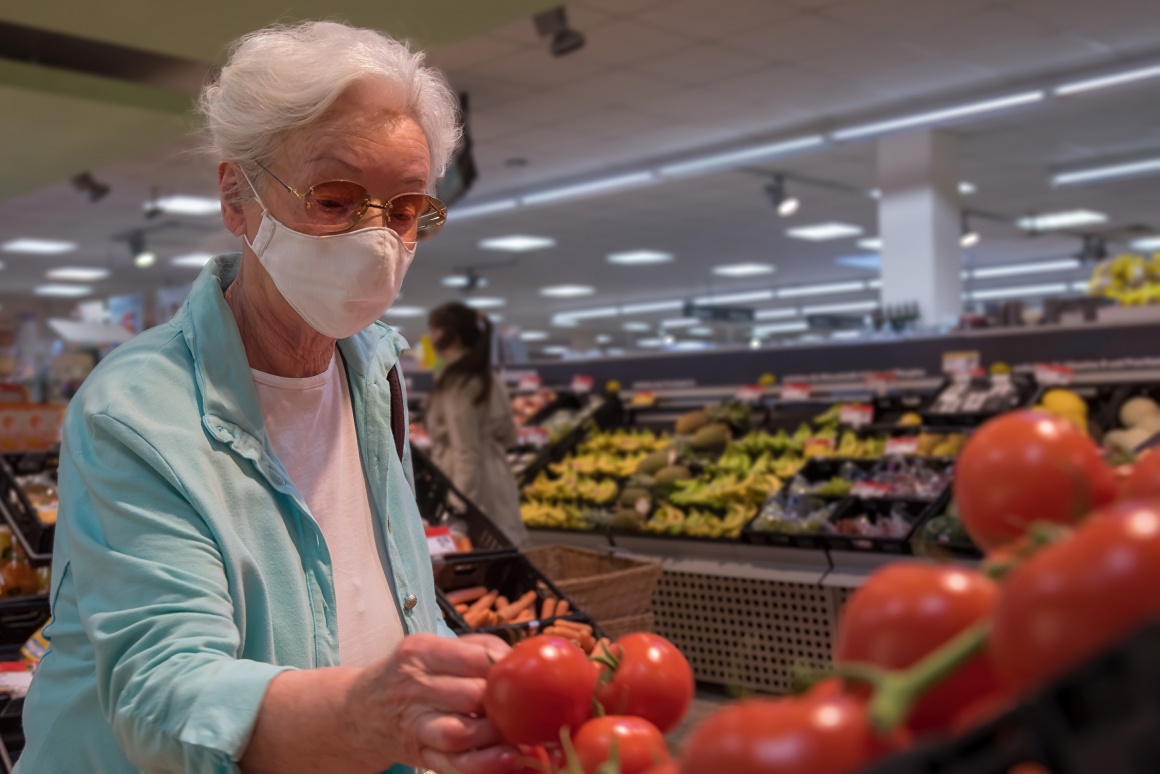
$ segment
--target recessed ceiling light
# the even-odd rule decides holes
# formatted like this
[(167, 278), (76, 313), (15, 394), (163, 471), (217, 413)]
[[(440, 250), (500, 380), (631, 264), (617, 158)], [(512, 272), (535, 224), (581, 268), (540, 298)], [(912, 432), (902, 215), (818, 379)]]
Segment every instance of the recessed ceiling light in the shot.
[(963, 195), (974, 195), (977, 191), (977, 185), (967, 181), (961, 181), (958, 186), (959, 193)]
[(489, 313), (487, 316), (490, 321), (496, 323), (502, 322), (504, 318), (502, 315), (494, 313)]
[(1136, 240), (1131, 243), (1132, 248), (1143, 251), (1160, 250), (1160, 236), (1155, 236)]
[(36, 238), (17, 238), (0, 244), (0, 251), (14, 253), (49, 255), (60, 254), (73, 251), (77, 248), (77, 243), (68, 241), (40, 239)]
[(393, 317), (408, 318), (421, 317), (427, 314), (427, 309), (415, 306), (393, 306), (383, 315), (386, 317)]
[(92, 267), (62, 267), (46, 271), (46, 278), (69, 282), (91, 282), (105, 279), (109, 277), (111, 273), (108, 269)]
[(635, 321), (631, 321), (623, 324), (623, 330), (630, 332), (648, 332), (652, 327), (649, 323)]
[(739, 278), (771, 274), (775, 272), (775, 268), (772, 264), (756, 263), (739, 263), (737, 264), (720, 265), (713, 268), (712, 273), (719, 276)]
[(794, 238), (812, 241), (822, 241), (857, 236), (863, 234), (863, 229), (857, 226), (836, 222), (830, 222), (792, 228), (786, 231), (787, 235)]
[(884, 243), (880, 237), (868, 237), (858, 240), (856, 244), (860, 247), (868, 250), (881, 251)]
[(694, 340), (682, 340), (675, 342), (672, 346), (674, 350), (681, 351), (697, 351), (709, 349), (713, 346), (710, 342)]
[(92, 290), (89, 286), (60, 284), (45, 284), (36, 287), (34, 291), (35, 295), (46, 297), (81, 297), (91, 294)]
[(572, 298), (593, 295), (596, 290), (591, 286), (568, 284), (551, 286), (541, 288), (539, 292), (542, 296), (553, 298)]
[(688, 335), (697, 336), (713, 336), (714, 332), (713, 328), (705, 326), (699, 326), (690, 328), (686, 331)]
[(165, 213), (172, 214), (202, 216), (221, 213), (221, 204), (220, 199), (185, 195), (171, 195), (150, 202), (146, 202), (144, 206), (145, 211), (158, 210)]
[(596, 335), (594, 340), (596, 344), (601, 345), (609, 344), (613, 341), (613, 337), (609, 335), (605, 334)]
[(605, 259), (608, 263), (620, 265), (649, 265), (669, 262), (674, 259), (674, 254), (666, 252), (647, 250), (635, 250), (608, 254)]
[(544, 331), (529, 330), (527, 331), (523, 331), (519, 334), (519, 338), (523, 341), (530, 342), (547, 340), (549, 338), (549, 334)]
[(480, 288), (487, 287), (489, 281), (484, 277), (479, 276), (471, 277), (464, 275), (450, 275), (442, 278), (441, 283), (444, 287), (455, 288), (465, 288), (472, 284), (474, 278), (475, 287)]
[(555, 239), (548, 237), (533, 236), (516, 234), (507, 236), (487, 238), (479, 241), (478, 245), (481, 249), (498, 251), (523, 252), (553, 247), (557, 244)]
[(1051, 180), (1053, 186), (1066, 186), (1119, 178), (1126, 178), (1160, 173), (1160, 158), (1152, 158), (1136, 161), (1077, 170), (1055, 174)]
[(783, 288), (778, 291), (778, 298), (788, 298), (835, 293), (855, 292), (867, 289), (867, 282), (853, 282), (833, 283)]
[(215, 256), (211, 253), (193, 253), (172, 258), (170, 263), (175, 266), (190, 268), (201, 268)]
[(506, 305), (506, 299), (494, 297), (477, 297), (466, 298), (464, 302), (467, 306), (477, 309), (482, 309), (499, 308)]
[(1106, 222), (1109, 218), (1104, 213), (1083, 209), (1040, 214), (1019, 219), (1018, 226), (1028, 231), (1042, 231), (1082, 226)]

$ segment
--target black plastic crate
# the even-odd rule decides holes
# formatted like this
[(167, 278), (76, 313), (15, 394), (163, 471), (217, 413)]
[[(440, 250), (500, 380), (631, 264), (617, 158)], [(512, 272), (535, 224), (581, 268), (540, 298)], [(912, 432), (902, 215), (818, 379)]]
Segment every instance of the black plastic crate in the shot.
[[(953, 500), (946, 498), (946, 507), (938, 511), (930, 511), (918, 526), (913, 535), (912, 542), (914, 553), (939, 559), (950, 558), (972, 560), (980, 560), (984, 554), (974, 543), (966, 533), (954, 511)], [(955, 524), (945, 524), (951, 534), (941, 538), (931, 533), (937, 519), (953, 519)]]
[(466, 524), (468, 537), (473, 545), (473, 552), (453, 556), (482, 556), (514, 553), (516, 548), (507, 536), (473, 503), (463, 496), (427, 456), (412, 446), (416, 498), (422, 518), (429, 526), (444, 526), (453, 520), (459, 520)]
[[(1010, 374), (1002, 377), (976, 376), (965, 380), (947, 379), (927, 406), (920, 412), (925, 424), (944, 427), (975, 427), (995, 416), (1030, 405), (1037, 393), (1036, 385), (1030, 376), (1022, 374)], [(995, 378), (1004, 378), (1008, 380), (1014, 396), (1010, 402), (999, 405), (965, 397), (961, 400), (951, 400), (952, 396), (961, 391), (966, 395), (981, 395), (993, 388)]]
[[(756, 526), (762, 519), (762, 513), (769, 504), (769, 500), (747, 524), (742, 531), (742, 541), (752, 544), (811, 550), (824, 550), (827, 545), (823, 528), (810, 532), (777, 531), (760, 529)], [(800, 498), (810, 502), (812, 508), (833, 508), (835, 513), (842, 504), (841, 500), (836, 501), (811, 495), (791, 495), (785, 487), (769, 499), (783, 507), (788, 506), (790, 498)]]
[[(866, 459), (834, 457), (817, 457), (808, 461), (797, 475), (812, 485), (820, 484), (836, 478), (847, 478), (842, 474), (846, 471), (851, 471), (855, 474), (847, 479), (854, 483), (867, 480), (878, 466), (878, 460)], [(827, 499), (838, 499), (846, 497), (846, 494), (834, 495), (814, 495)], [(792, 487), (793, 479), (786, 483), (786, 488)]]
[(434, 577), (438, 601), (447, 624), (455, 633), (491, 633), (513, 642), (551, 625), (557, 617), (541, 620), (537, 617), (531, 622), (474, 628), (470, 627), (446, 596), (449, 592), (482, 585), (513, 602), (529, 591), (536, 591), (535, 609), (538, 613), (544, 600), (549, 596), (569, 602), (570, 612), (561, 618), (593, 625), (591, 618), (583, 611), (577, 610), (573, 601), (566, 595), (543, 573), (523, 555), (510, 555), (479, 558), (456, 556), (435, 566)]
[(932, 502), (939, 499), (950, 485), (950, 474), (954, 466), (954, 459), (939, 457), (908, 456), (888, 456), (878, 460), (866, 483), (871, 486), (878, 484), (889, 484), (891, 472), (909, 468), (912, 472), (921, 469), (943, 476), (942, 484), (936, 487), (937, 491), (907, 494), (894, 489), (883, 495), (884, 498), (900, 500), (910, 499), (920, 502)]
[(874, 522), (888, 517), (896, 509), (904, 514), (910, 528), (904, 535), (897, 537), (887, 537), (849, 534), (842, 534), (827, 530), (824, 534), (827, 547), (831, 551), (909, 555), (913, 554), (912, 539), (920, 524), (926, 520), (932, 512), (943, 512), (950, 495), (949, 489), (933, 502), (910, 499), (887, 498), (867, 499), (848, 497), (832, 518), (830, 524), (835, 530), (840, 522), (865, 513), (871, 515)]
[(30, 596), (10, 597), (0, 598), (0, 652), (12, 654), (17, 652), (33, 634), (50, 619), (50, 604), (48, 595)]
[(37, 510), (32, 504), (16, 479), (18, 474), (10, 462), (15, 463), (21, 475), (33, 475), (46, 473), (55, 478), (59, 457), (55, 453), (9, 456), (0, 460), (0, 516), (9, 526), (30, 560), (42, 563), (51, 559), (56, 524), (44, 524), (38, 516)]
[(1056, 681), (994, 721), (951, 741), (929, 744), (881, 762), (860, 774), (1006, 774), (1019, 763), (1037, 763), (1053, 774), (1154, 774), (1160, 771), (1160, 659), (1160, 622), (1154, 622), (1078, 669)]

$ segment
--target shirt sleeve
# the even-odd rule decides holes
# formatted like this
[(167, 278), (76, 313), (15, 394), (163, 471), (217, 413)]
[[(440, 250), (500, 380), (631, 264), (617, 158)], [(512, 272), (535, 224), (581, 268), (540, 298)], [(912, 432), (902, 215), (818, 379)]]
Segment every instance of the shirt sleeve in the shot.
[(220, 548), (191, 503), (182, 484), (158, 451), (128, 425), (106, 414), (95, 414), (78, 423), (77, 431), (66, 436), (60, 482), (71, 491), (71, 512), (63, 513), (59, 528), (66, 530), (82, 623), (94, 648), (98, 701), (119, 745), (133, 764), (148, 772), (238, 773), (237, 762), (245, 751), (269, 682), (286, 667), (239, 658), (241, 637), (233, 619), (233, 607)]

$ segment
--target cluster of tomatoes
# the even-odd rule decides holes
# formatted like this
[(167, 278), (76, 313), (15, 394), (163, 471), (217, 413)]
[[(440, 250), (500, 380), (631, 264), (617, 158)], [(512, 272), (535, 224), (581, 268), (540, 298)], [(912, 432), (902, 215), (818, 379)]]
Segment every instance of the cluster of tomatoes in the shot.
[[(918, 739), (952, 736), (986, 720), (1160, 616), (1160, 451), (1141, 458), (1129, 472), (1111, 469), (1093, 440), (1068, 422), (1037, 412), (1017, 412), (991, 420), (972, 436), (957, 463), (953, 488), (959, 515), (972, 538), (988, 554), (981, 570), (950, 564), (899, 562), (874, 573), (848, 601), (839, 624), (837, 662), (832, 672), (799, 696), (738, 702), (721, 709), (693, 730), (683, 745), (679, 761), (671, 758), (661, 735), (679, 722), (692, 699), (693, 681), (686, 662), (669, 642), (652, 635), (631, 635), (615, 643), (608, 664), (592, 665), (572, 644), (543, 637), (527, 640), (492, 669), (485, 704), (489, 716), (511, 742), (528, 746), (532, 759), (523, 772), (589, 774), (694, 774), (722, 770), (737, 774), (851, 774)], [(592, 719), (593, 696), (611, 714)], [(560, 728), (579, 729), (567, 740), (560, 737)], [(557, 752), (574, 744), (571, 760)]]

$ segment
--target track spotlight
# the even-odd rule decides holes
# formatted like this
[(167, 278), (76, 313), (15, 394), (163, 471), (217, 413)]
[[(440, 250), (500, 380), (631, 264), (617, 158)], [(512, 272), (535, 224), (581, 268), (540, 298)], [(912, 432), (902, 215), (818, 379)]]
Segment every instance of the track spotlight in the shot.
[(780, 217), (789, 217), (798, 211), (800, 207), (800, 201), (797, 197), (787, 196), (784, 176), (778, 174), (772, 182), (767, 185), (764, 190), (772, 205)]
[(109, 185), (99, 182), (92, 176), (91, 172), (84, 172), (73, 177), (71, 181), (75, 188), (79, 191), (86, 194), (91, 202), (96, 202), (103, 198), (110, 192), (111, 188)]
[(539, 14), (534, 17), (534, 23), (538, 34), (542, 37), (550, 37), (549, 49), (553, 56), (559, 57), (564, 56), (578, 50), (584, 46), (586, 42), (584, 35), (568, 26), (564, 5)]
[(136, 232), (129, 237), (130, 251), (133, 257), (134, 266), (143, 269), (151, 267), (156, 263), (157, 259), (156, 254), (147, 248), (143, 233)]
[(964, 248), (972, 247), (978, 244), (981, 238), (979, 232), (971, 227), (968, 213), (965, 210), (961, 215), (961, 227), (960, 246)]
[(1080, 252), (1076, 256), (1079, 260), (1097, 262), (1106, 259), (1109, 255), (1105, 238), (1101, 236), (1087, 234), (1082, 236), (1082, 244)]

